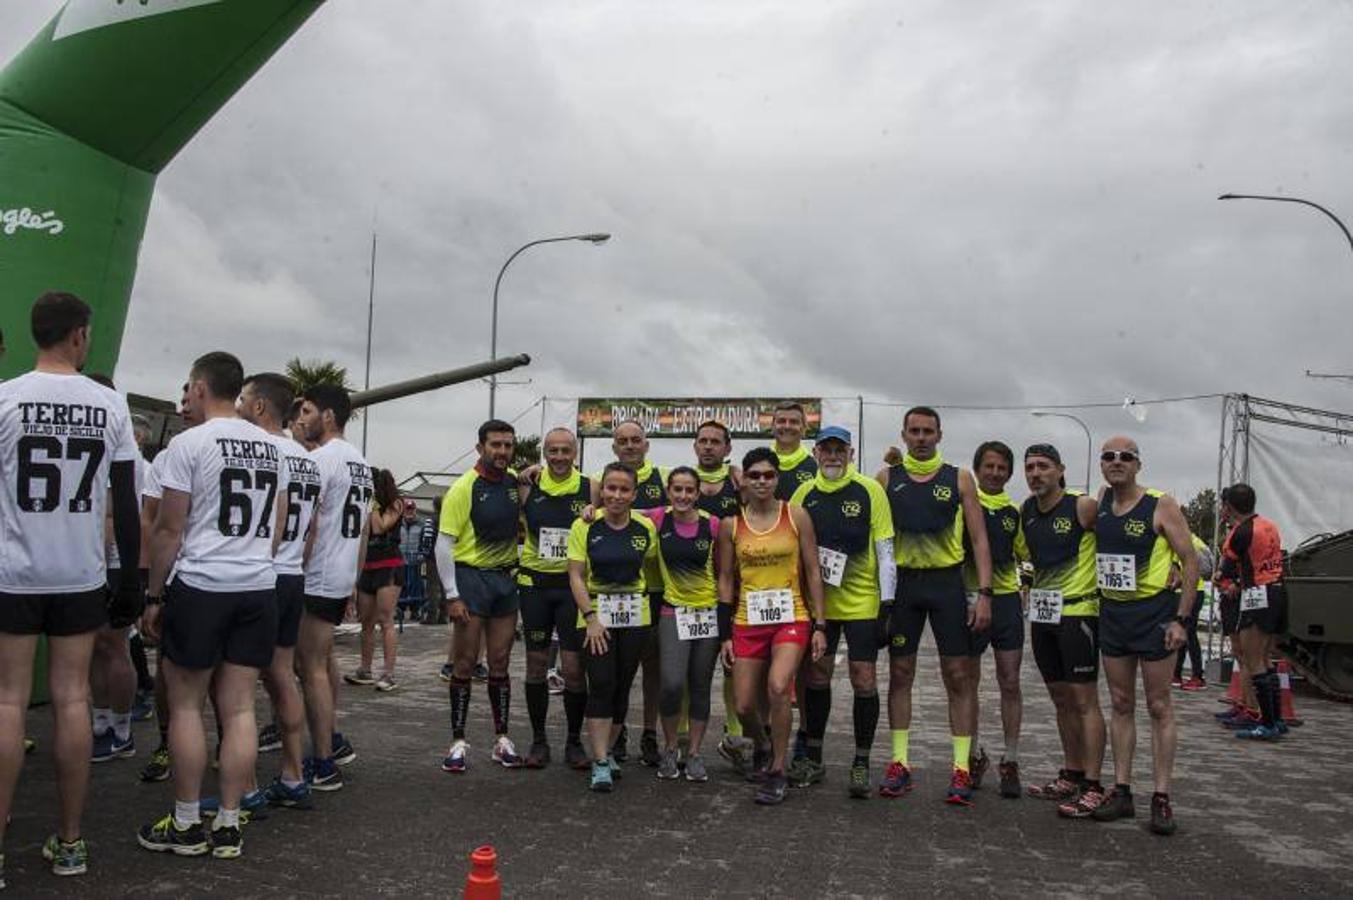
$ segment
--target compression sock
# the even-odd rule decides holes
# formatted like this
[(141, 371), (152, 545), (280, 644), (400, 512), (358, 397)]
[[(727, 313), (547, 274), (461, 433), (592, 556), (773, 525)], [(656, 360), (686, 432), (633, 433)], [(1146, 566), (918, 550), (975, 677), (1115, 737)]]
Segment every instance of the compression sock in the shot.
[(546, 742), (546, 723), (549, 701), (548, 685), (544, 680), (537, 682), (529, 681), (525, 682), (524, 689), (530, 722), (532, 727), (534, 740), (538, 742)]
[(500, 735), (507, 734), (510, 709), (510, 699), (511, 691), (509, 678), (505, 676), (500, 678), (490, 677), (488, 681), (488, 690), (493, 719), (495, 734)]
[(880, 701), (877, 693), (866, 696), (855, 695), (853, 703), (853, 720), (855, 744), (855, 762), (867, 762), (874, 739), (880, 712)]
[(822, 746), (831, 707), (831, 687), (818, 687), (809, 685), (805, 691), (805, 708), (804, 713), (806, 738), (806, 751), (809, 759), (818, 763), (822, 763)]
[(450, 697), (452, 735), (454, 740), (462, 740), (465, 736), (465, 728), (469, 708), (471, 683), (469, 679), (462, 679), (452, 676), (449, 689)]
[(965, 772), (969, 771), (969, 763), (973, 737), (969, 735), (964, 736), (952, 735), (954, 762), (954, 767)]
[(563, 696), (563, 703), (565, 711), (567, 726), (567, 739), (569, 743), (579, 743), (581, 739), (581, 732), (583, 724), (587, 700), (587, 695), (585, 691), (574, 691), (566, 690)]
[(909, 747), (909, 729), (891, 729), (892, 761), (900, 763), (905, 766), (909, 765), (908, 751)]

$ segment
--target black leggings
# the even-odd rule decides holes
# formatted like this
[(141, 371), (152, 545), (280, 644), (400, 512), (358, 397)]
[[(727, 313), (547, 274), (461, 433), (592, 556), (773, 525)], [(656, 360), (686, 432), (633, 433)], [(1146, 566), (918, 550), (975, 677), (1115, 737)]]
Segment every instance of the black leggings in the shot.
[(584, 655), (588, 688), (585, 716), (590, 719), (609, 718), (615, 723), (623, 723), (627, 715), (631, 688), (643, 653), (650, 639), (652, 626), (609, 629), (608, 651), (598, 656), (586, 649)]
[(1175, 678), (1179, 680), (1182, 676), (1186, 652), (1192, 669), (1193, 677), (1201, 679), (1203, 675), (1203, 669), (1200, 644), (1197, 632), (1197, 620), (1195, 616), (1186, 629), (1187, 638), (1185, 646), (1179, 649), (1175, 671)]

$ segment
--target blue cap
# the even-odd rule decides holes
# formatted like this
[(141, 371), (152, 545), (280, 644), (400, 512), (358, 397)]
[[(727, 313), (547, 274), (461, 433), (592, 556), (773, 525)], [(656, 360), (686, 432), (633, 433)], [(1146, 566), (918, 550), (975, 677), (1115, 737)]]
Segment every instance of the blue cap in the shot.
[(816, 439), (816, 443), (821, 443), (827, 440), (836, 440), (840, 441), (848, 446), (852, 444), (852, 436), (849, 430), (841, 426), (834, 425), (825, 427), (819, 430)]

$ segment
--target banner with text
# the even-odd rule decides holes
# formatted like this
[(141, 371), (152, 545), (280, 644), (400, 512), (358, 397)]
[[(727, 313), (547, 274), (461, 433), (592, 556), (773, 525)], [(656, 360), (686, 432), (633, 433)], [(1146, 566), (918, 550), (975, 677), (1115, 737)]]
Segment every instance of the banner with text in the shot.
[(774, 410), (777, 405), (791, 399), (803, 406), (806, 414), (807, 436), (815, 435), (822, 421), (822, 402), (820, 398), (581, 398), (577, 400), (577, 432), (580, 437), (610, 437), (616, 425), (627, 420), (634, 420), (642, 424), (650, 437), (693, 437), (701, 423), (712, 420), (724, 424), (735, 438), (771, 438)]

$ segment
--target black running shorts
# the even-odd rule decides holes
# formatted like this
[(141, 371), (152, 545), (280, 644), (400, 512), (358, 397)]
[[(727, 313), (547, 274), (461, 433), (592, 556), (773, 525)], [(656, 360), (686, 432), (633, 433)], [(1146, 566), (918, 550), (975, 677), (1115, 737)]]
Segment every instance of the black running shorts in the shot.
[(991, 603), (991, 623), (985, 632), (974, 632), (972, 638), (974, 655), (980, 655), (990, 646), (999, 651), (1021, 650), (1024, 645), (1024, 617), (1020, 595), (1016, 593), (1004, 593), (993, 596)]
[(1237, 599), (1238, 622), (1237, 631), (1252, 627), (1256, 627), (1266, 634), (1272, 635), (1285, 633), (1286, 627), (1287, 597), (1284, 586), (1280, 581), (1267, 585), (1267, 604), (1263, 609), (1240, 611), (1241, 600)]
[(405, 581), (404, 566), (400, 566), (365, 569), (361, 572), (357, 582), (357, 590), (362, 593), (374, 595), (380, 589), (393, 586), (403, 589)]
[(1178, 651), (1165, 648), (1165, 637), (1168, 627), (1178, 613), (1179, 595), (1176, 591), (1166, 590), (1152, 597), (1128, 601), (1106, 599), (1101, 600), (1099, 640), (1103, 655), (1111, 657), (1137, 656), (1147, 661), (1160, 660)]
[(867, 662), (872, 663), (877, 660), (879, 648), (879, 630), (876, 618), (859, 620), (828, 620), (826, 626), (827, 656), (835, 656), (843, 632), (846, 640), (848, 660), (852, 662)]
[(341, 624), (344, 619), (350, 599), (349, 597), (333, 598), (304, 594), (304, 609), (305, 613), (335, 625)]
[(108, 591), (104, 586), (92, 590), (74, 593), (24, 594), (0, 593), (0, 633), (26, 635), (70, 636), (95, 631), (107, 624)]
[(1030, 641), (1036, 664), (1045, 683), (1093, 683), (1097, 681), (1099, 669), (1099, 644), (1098, 640), (1099, 618), (1091, 616), (1064, 616), (1059, 623), (1033, 623), (1030, 628)]
[(161, 620), (162, 646), (166, 658), (180, 667), (199, 670), (213, 668), (222, 661), (253, 668), (265, 668), (271, 661), (277, 635), (277, 603), (274, 589), (239, 592), (213, 592), (193, 588), (176, 577), (166, 592)]
[(290, 648), (295, 646), (297, 642), (301, 617), (304, 605), (304, 576), (300, 574), (277, 575), (276, 586), (276, 598), (278, 617), (278, 624), (275, 644), (279, 647)]
[(926, 621), (930, 622), (932, 633), (941, 656), (973, 656), (972, 633), (967, 625), (968, 608), (959, 566), (940, 569), (898, 569), (897, 592), (889, 628), (891, 656), (909, 656), (917, 652)]
[(519, 585), (522, 624), (526, 649), (530, 651), (545, 651), (549, 649), (552, 635), (557, 634), (561, 650), (581, 652), (583, 631), (577, 628), (578, 609), (565, 575), (561, 585), (557, 577), (551, 578), (552, 573), (531, 573), (532, 585)]

